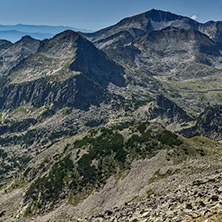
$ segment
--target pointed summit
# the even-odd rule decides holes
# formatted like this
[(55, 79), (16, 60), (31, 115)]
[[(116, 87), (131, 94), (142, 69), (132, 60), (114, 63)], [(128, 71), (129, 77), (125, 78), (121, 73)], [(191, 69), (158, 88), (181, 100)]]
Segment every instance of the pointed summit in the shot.
[[(17, 91), (17, 85), (25, 86), (20, 90), (23, 90), (22, 95), (28, 91), (30, 94), (24, 98), (23, 95), (15, 100), (11, 99), (8, 103), (8, 96), (3, 97), (6, 99), (2, 102), (4, 107), (16, 107), (28, 103), (36, 107), (52, 104), (58, 108), (69, 106), (81, 109), (88, 109), (90, 105), (97, 105), (110, 99), (110, 95), (106, 89), (109, 83), (112, 83), (119, 86), (125, 86), (125, 82), (123, 77), (124, 73), (123, 68), (108, 58), (105, 53), (99, 50), (90, 42), (74, 31), (68, 30), (58, 34), (52, 38), (41, 42), (38, 51), (22, 61), (10, 71), (9, 76), (10, 82)], [(6, 92), (10, 95), (10, 90)]]
[(20, 41), (30, 41), (37, 40), (33, 38), (29, 35), (26, 35), (22, 37)]
[(76, 42), (79, 37), (80, 39), (80, 35), (77, 33), (71, 30), (67, 30), (54, 36), (53, 38), (44, 40), (40, 43), (40, 46), (38, 52), (47, 55), (45, 56), (58, 57), (73, 57), (75, 53), (76, 47)]
[(28, 35), (27, 35), (25, 36), (24, 36), (18, 41), (13, 45), (15, 45), (23, 47), (33, 48), (35, 52), (36, 52), (39, 46), (40, 40), (35, 39)]
[(20, 39), (20, 40), (13, 44), (13, 43), (3, 40), (1, 41), (0, 46), (0, 54), (1, 60), (0, 73), (1, 75), (5, 75), (9, 73), (12, 68), (18, 64), (18, 63), (32, 54), (37, 52), (39, 45), (40, 41), (33, 38), (29, 36), (25, 36)]
[(166, 11), (156, 10), (157, 9), (153, 9), (151, 10), (144, 13), (144, 14), (148, 19), (152, 19), (153, 21), (158, 22), (165, 21), (165, 22), (179, 19), (184, 18), (186, 17), (179, 16), (170, 12)]
[(80, 35), (76, 32), (72, 30), (66, 30), (62, 32), (57, 34), (57, 35), (54, 36), (54, 38), (59, 38), (66, 37), (64, 38), (77, 36)]
[(68, 30), (58, 34), (52, 38), (41, 42), (37, 53), (28, 58), (18, 65), (10, 74), (15, 77), (14, 81), (18, 82), (23, 82), (41, 78), (45, 76), (60, 76), (61, 78), (65, 78), (69, 76), (77, 73), (81, 73), (91, 80), (104, 87), (105, 87), (111, 82), (119, 86), (124, 86), (124, 79), (122, 76), (124, 72), (123, 68), (112, 61), (107, 57), (105, 53), (99, 50), (90, 42), (75, 32), (70, 30)]

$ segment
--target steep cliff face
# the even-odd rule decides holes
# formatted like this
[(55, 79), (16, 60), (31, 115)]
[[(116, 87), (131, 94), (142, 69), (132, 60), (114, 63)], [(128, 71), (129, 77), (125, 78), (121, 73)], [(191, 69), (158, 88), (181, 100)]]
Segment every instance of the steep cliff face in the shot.
[(222, 105), (215, 105), (213, 106), (207, 107), (204, 111), (198, 118), (196, 124), (191, 128), (185, 129), (181, 131), (181, 134), (187, 137), (200, 136), (204, 136), (214, 140), (222, 140)]
[(172, 119), (178, 123), (187, 122), (188, 122), (193, 120), (193, 118), (189, 115), (180, 107), (175, 103), (162, 95), (158, 95), (156, 99), (156, 106), (150, 109), (150, 117), (151, 119), (159, 117)]
[(71, 63), (70, 68), (70, 69), (75, 71), (79, 71), (85, 74), (88, 78), (92, 79), (96, 82), (105, 87), (111, 82), (116, 85), (121, 87), (126, 85), (123, 77), (124, 71), (123, 67), (120, 66), (111, 61), (104, 52), (97, 50), (97, 48), (91, 43), (85, 39), (81, 38), (79, 38), (77, 42), (78, 46), (79, 45), (76, 51), (76, 55), (75, 60)]
[(40, 107), (46, 105), (54, 105), (56, 109), (66, 107), (73, 107), (81, 109), (87, 109), (91, 105), (99, 105), (102, 101), (106, 102), (109, 97), (109, 93), (102, 87), (86, 77), (81, 74), (70, 78), (63, 82), (59, 83), (55, 81), (51, 78), (42, 78), (34, 81), (21, 83), (21, 84), (8, 84), (1, 83), (0, 96), (0, 108), (4, 110), (5, 109), (14, 109), (20, 106), (25, 105), (30, 105), (34, 107)]

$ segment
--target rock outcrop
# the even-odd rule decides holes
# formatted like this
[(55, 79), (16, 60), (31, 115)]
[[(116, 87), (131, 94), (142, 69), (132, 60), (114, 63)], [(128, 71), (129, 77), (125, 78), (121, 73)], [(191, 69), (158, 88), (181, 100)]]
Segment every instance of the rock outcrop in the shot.
[(214, 140), (222, 140), (222, 105), (213, 105), (215, 106), (210, 106), (205, 109), (204, 111), (197, 119), (195, 126), (185, 129), (180, 132), (181, 134), (187, 137), (200, 136), (204, 136)]
[(184, 122), (188, 122), (193, 120), (193, 118), (189, 115), (180, 107), (175, 103), (162, 95), (158, 95), (156, 99), (156, 106), (150, 109), (150, 119), (153, 119), (158, 117), (163, 118), (175, 119), (173, 120), (180, 123)]

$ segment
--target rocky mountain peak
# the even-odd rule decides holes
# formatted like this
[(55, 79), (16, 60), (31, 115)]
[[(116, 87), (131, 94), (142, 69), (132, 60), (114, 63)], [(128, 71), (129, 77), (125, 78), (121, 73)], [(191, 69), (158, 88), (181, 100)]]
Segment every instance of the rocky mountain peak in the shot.
[(51, 39), (49, 40), (53, 41), (51, 40), (62, 42), (74, 42), (72, 43), (77, 42), (75, 41), (82, 36), (78, 35), (80, 34), (76, 32), (71, 30), (67, 30), (65, 31), (60, 33), (56, 35)]
[(124, 19), (114, 25), (96, 32), (87, 34), (81, 34), (94, 43), (99, 49), (104, 49), (116, 46), (117, 47), (127, 45), (131, 43), (136, 39), (140, 37), (153, 30), (159, 30), (163, 29), (167, 27), (174, 27), (184, 29), (190, 29), (197, 30), (207, 35), (208, 37), (217, 42), (222, 42), (222, 27), (221, 22), (210, 22), (203, 24), (196, 21), (188, 17), (184, 16), (177, 15), (170, 12), (153, 9), (152, 10), (130, 17)]
[(153, 9), (151, 10), (144, 13), (144, 14), (146, 18), (151, 19), (156, 22), (166, 21), (170, 21), (180, 19), (183, 17), (181, 16), (179, 16), (170, 12), (166, 11), (156, 10), (157, 9)]
[(121, 25), (125, 23), (129, 23), (128, 24), (137, 22), (146, 21), (147, 24), (149, 24), (149, 21), (160, 22), (166, 22), (175, 20), (186, 19), (190, 19), (188, 18), (171, 13), (171, 12), (159, 10), (153, 9), (151, 10), (150, 10), (140, 14), (134, 16), (128, 17), (120, 21), (117, 25)]
[(5, 40), (0, 40), (0, 47), (4, 46), (5, 45), (9, 45), (9, 46), (13, 44), (14, 43), (9, 42), (11, 41)]
[(11, 75), (15, 82), (23, 82), (41, 78), (46, 75), (49, 76), (54, 76), (59, 75), (63, 81), (65, 78), (64, 72), (66, 76), (75, 75), (78, 73), (82, 73), (93, 81), (105, 87), (111, 82), (117, 85), (122, 86), (124, 85), (124, 79), (121, 74), (125, 74), (123, 68), (115, 63), (107, 57), (105, 53), (99, 50), (90, 42), (75, 32), (70, 30), (68, 30), (58, 34), (50, 39), (43, 40), (40, 44), (38, 51), (30, 57), (25, 60), (16, 67), (16, 69), (12, 70)]
[(1, 62), (0, 71), (0, 75), (5, 75), (9, 73), (11, 69), (17, 65), (21, 61), (37, 51), (39, 47), (40, 41), (33, 38), (29, 36), (25, 36), (20, 39), (20, 40), (13, 44), (13, 43), (3, 40), (1, 41), (0, 46), (0, 52)]
[(40, 40), (35, 39), (28, 35), (24, 36), (18, 41), (14, 44), (14, 47), (22, 49), (20, 48), (26, 48), (34, 52), (36, 52), (38, 50), (40, 42)]
[(40, 43), (40, 47), (39, 48), (38, 53), (42, 53), (48, 56), (57, 57), (70, 57), (74, 56), (75, 49), (76, 45), (76, 41), (80, 36), (79, 34), (73, 31), (69, 30), (67, 30), (54, 36), (53, 38), (44, 40)]
[(11, 46), (14, 44), (9, 41), (5, 40), (0, 40), (0, 53), (2, 53), (3, 52)]
[(37, 40), (33, 38), (29, 35), (26, 35), (22, 37), (21, 40), (18, 40), (23, 42), (27, 41), (30, 41)]

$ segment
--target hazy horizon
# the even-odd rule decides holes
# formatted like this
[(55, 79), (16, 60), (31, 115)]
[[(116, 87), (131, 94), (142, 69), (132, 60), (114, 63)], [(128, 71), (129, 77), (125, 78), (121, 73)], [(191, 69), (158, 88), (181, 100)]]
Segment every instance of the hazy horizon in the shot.
[(119, 1), (115, 0), (111, 1), (97, 0), (91, 1), (93, 0), (51, 0), (45, 1), (41, 0), (37, 1), (23, 0), (18, 1), (14, 0), (2, 1), (0, 12), (0, 25), (15, 25), (19, 24), (34, 25), (65, 26), (73, 27), (77, 29), (84, 29), (94, 31), (101, 29), (114, 24), (124, 18), (148, 11), (154, 8), (160, 10), (167, 11), (184, 16), (190, 17), (202, 23), (212, 20), (217, 21), (222, 20), (222, 2), (218, 0), (210, 1), (202, 1), (198, 0), (194, 1), (189, 0), (185, 1), (167, 0), (140, 0), (140, 2), (131, 0), (123, 0)]

